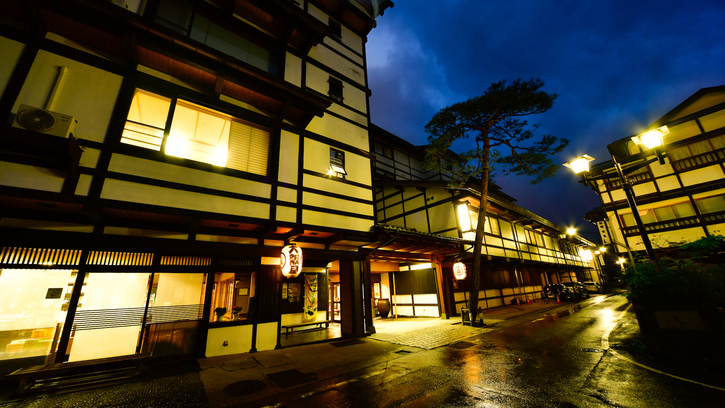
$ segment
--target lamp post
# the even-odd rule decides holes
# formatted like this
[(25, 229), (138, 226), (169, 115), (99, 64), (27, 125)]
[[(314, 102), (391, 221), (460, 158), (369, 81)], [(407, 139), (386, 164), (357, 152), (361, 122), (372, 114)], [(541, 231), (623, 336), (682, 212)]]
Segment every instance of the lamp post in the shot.
[[(624, 172), (621, 165), (608, 146), (616, 172), (620, 179), (626, 198), (639, 232), (648, 257), (655, 271), (659, 274), (660, 270), (655, 254), (638, 210), (631, 182), (627, 177), (628, 172)], [(659, 150), (655, 149), (663, 144), (662, 136), (669, 133), (669, 131), (666, 126), (659, 127), (642, 135), (631, 137), (636, 144), (643, 144), (648, 149), (654, 149), (658, 161), (664, 165), (664, 158)], [(589, 162), (594, 161), (593, 157), (587, 155), (583, 155), (572, 160), (564, 164), (564, 166), (570, 168), (577, 174), (581, 174), (585, 181), (587, 180), (587, 174), (589, 171)]]

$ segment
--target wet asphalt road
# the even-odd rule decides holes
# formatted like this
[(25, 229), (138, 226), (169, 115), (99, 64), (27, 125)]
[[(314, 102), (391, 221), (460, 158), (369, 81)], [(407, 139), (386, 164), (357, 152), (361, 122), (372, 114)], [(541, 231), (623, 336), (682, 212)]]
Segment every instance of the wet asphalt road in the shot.
[[(276, 402), (279, 407), (649, 407), (725, 407), (725, 391), (687, 382), (642, 368), (603, 348), (602, 338), (616, 322), (620, 328), (607, 337), (612, 348), (618, 346), (617, 332), (626, 336), (628, 328), (636, 327), (636, 320), (623, 295), (608, 297), (598, 296), (583, 302), (581, 311), (565, 316), (531, 315), (509, 321), (493, 331), (458, 343), (428, 351), (422, 350), (371, 368), (350, 376), (351, 381), (316, 386), (305, 395), (301, 390), (298, 395)], [(697, 369), (680, 369), (677, 374), (724, 386), (723, 379)]]
[[(492, 326), (493, 330), (449, 345), (428, 350), (407, 346), (399, 357), (372, 361), (367, 368), (284, 390), (268, 398), (233, 406), (252, 407), (620, 407), (725, 407), (725, 375), (694, 368), (669, 365), (661, 360), (650, 360), (632, 352), (631, 340), (638, 331), (636, 319), (623, 295), (597, 296), (582, 302), (580, 311), (560, 316), (537, 313), (519, 317)], [(35, 407), (208, 407), (209, 403), (197, 372), (180, 366), (177, 373), (173, 366), (168, 373), (143, 381), (59, 395), (42, 396), (23, 401), (0, 403), (0, 408)], [(652, 367), (659, 372), (646, 369), (630, 361), (628, 357)], [(662, 371), (696, 381), (688, 382), (665, 375)], [(704, 386), (696, 382), (711, 384), (721, 389)]]

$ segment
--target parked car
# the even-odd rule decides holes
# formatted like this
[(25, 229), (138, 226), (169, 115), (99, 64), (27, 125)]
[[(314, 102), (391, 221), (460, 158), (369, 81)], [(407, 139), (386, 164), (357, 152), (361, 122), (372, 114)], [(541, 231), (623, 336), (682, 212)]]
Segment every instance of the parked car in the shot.
[(562, 284), (571, 289), (575, 293), (575, 297), (579, 300), (592, 297), (587, 289), (582, 283), (578, 282), (566, 282)]
[(557, 295), (560, 301), (571, 301), (576, 299), (577, 295), (572, 289), (565, 286), (561, 284), (554, 284), (545, 286), (542, 291), (542, 297), (552, 299), (556, 299)]
[(600, 284), (596, 282), (590, 281), (584, 281), (586, 282), (582, 282), (582, 283), (587, 289), (590, 293), (602, 293), (602, 288)]

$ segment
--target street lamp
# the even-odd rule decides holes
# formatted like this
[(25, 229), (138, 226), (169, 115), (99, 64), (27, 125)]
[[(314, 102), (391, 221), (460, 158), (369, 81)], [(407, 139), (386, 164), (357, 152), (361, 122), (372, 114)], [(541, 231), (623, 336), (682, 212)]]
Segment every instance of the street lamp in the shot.
[[(660, 272), (658, 262), (637, 207), (631, 181), (627, 178), (627, 174), (649, 164), (653, 161), (647, 161), (643, 164), (630, 169), (625, 172), (609, 146), (608, 147), (616, 172), (619, 177), (629, 205), (642, 240), (648, 257), (655, 271)], [(656, 148), (664, 145), (662, 136), (670, 133), (666, 125), (661, 127), (637, 136), (632, 137), (633, 142), (644, 145), (648, 149), (653, 149), (660, 164), (664, 164), (664, 158), (660, 151)], [(594, 160), (591, 156), (583, 155), (572, 160), (564, 164), (564, 166), (570, 168), (577, 174), (581, 174), (586, 182), (589, 171), (589, 162)]]

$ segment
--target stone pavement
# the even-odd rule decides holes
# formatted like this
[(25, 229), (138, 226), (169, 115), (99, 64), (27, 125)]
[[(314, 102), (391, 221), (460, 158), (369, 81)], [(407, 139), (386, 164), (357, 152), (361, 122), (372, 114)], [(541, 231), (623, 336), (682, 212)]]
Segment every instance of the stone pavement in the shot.
[(578, 309), (578, 305), (552, 302), (538, 302), (530, 305), (506, 306), (484, 310), (481, 314), (487, 327), (462, 326), (460, 318), (442, 319), (375, 319), (376, 334), (360, 339), (343, 339), (261, 352), (200, 359), (173, 364), (149, 366), (134, 382), (56, 395), (26, 396), (23, 401), (5, 394), (6, 399), (0, 399), (0, 408), (31, 407), (59, 407), (100, 406), (136, 408), (141, 407), (189, 407), (264, 406), (273, 405), (286, 394), (294, 395), (296, 386), (305, 384), (317, 387), (334, 386), (339, 379), (355, 378), (370, 368), (398, 358), (419, 348), (430, 349), (456, 343), (466, 338), (493, 330), (491, 326), (524, 315), (536, 313), (559, 314)]

